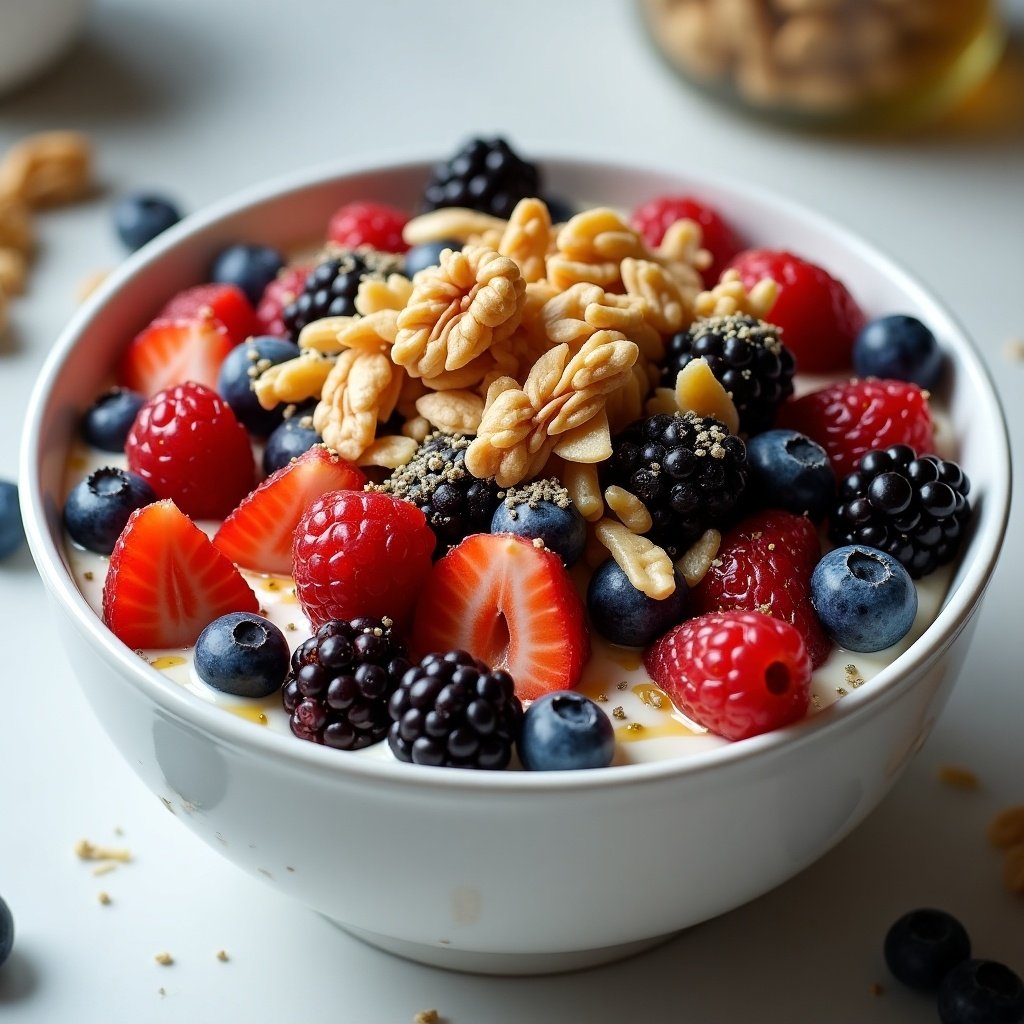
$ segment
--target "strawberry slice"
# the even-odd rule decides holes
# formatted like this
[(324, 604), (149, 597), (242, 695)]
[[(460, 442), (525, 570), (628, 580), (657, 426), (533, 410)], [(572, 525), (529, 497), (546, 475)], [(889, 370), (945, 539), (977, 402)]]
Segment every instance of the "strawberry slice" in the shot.
[(213, 539), (215, 546), (236, 565), (260, 572), (287, 574), (292, 572), (292, 548), (294, 532), (305, 510), (316, 500), (329, 491), (342, 490), (362, 490), (367, 477), (355, 466), (319, 443), (279, 469), (259, 484), (224, 520)]
[(205, 284), (188, 288), (172, 296), (154, 320), (211, 320), (224, 328), (234, 343), (239, 343), (249, 337), (259, 333), (259, 325), (254, 308), (243, 291), (234, 284)]
[(517, 694), (523, 701), (533, 700), (547, 692), (575, 687), (590, 652), (583, 605), (559, 557), (528, 539), (510, 534), (473, 534), (461, 542), (434, 565), (417, 603), (413, 634), (413, 647), (420, 655), (462, 648), (492, 667), (507, 670), (515, 681)]
[(134, 649), (186, 647), (195, 643), (204, 627), (218, 617), (231, 611), (258, 612), (258, 600), (240, 573), (206, 536), (171, 500), (165, 499), (140, 508), (131, 515), (113, 550), (103, 590), (103, 621), (126, 645)]
[(220, 366), (235, 344), (225, 328), (210, 318), (189, 320), (156, 320), (135, 337), (122, 357), (117, 374), (117, 384), (151, 397), (164, 389), (191, 380), (215, 389)]

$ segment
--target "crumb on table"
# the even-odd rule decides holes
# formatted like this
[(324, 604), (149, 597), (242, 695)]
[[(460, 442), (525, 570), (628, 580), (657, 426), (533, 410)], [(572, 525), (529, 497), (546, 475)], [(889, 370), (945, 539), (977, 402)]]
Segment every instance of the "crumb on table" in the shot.
[(937, 774), (940, 782), (952, 788), (974, 791), (979, 788), (980, 782), (976, 774), (965, 766), (950, 764), (939, 766)]

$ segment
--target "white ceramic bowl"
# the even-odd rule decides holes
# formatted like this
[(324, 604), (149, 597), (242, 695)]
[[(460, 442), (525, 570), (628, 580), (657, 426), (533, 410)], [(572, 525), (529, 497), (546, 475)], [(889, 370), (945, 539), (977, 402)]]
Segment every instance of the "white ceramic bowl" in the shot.
[(311, 906), (370, 943), (420, 961), (460, 969), (510, 973), (564, 970), (616, 958), (748, 901), (796, 874), (834, 845), (874, 808), (931, 731), (967, 653), (973, 622), (1000, 549), (1008, 515), (1010, 466), (1004, 418), (978, 354), (948, 313), (908, 275), (870, 247), (814, 214), (748, 187), (598, 162), (551, 160), (545, 164), (551, 192), (628, 207), (662, 192), (693, 191), (726, 212), (752, 242), (791, 249), (832, 269), (871, 313), (902, 312), (917, 315), (935, 330), (953, 366), (942, 396), (961, 440), (959, 459), (970, 476), (977, 517), (950, 592), (933, 626), (886, 670), (830, 708), (793, 727), (700, 754), (691, 759), (560, 773), (493, 773), (424, 768), (354, 757), (266, 731), (199, 700), (155, 671), (105, 629), (76, 589), (63, 554), (60, 518), (65, 452), (80, 415), (104, 385), (104, 376), (122, 345), (172, 292), (201, 280), (213, 254), (229, 241), (256, 240), (286, 248), (321, 236), (328, 216), (342, 201), (381, 198), (412, 209), (429, 166), (426, 162), (306, 173), (191, 217), (126, 262), (80, 312), (53, 349), (31, 401), (22, 450), (21, 482), (27, 534), (75, 671), (97, 715), (129, 764), (190, 830), (247, 871)]

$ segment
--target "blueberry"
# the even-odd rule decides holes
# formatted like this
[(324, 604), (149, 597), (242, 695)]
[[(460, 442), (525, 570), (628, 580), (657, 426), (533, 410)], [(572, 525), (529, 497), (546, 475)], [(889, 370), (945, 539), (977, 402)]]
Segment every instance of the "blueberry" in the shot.
[(21, 515), (19, 501), (18, 488), (15, 483), (0, 479), (0, 558), (6, 557), (18, 549), (23, 542), (25, 537), (23, 521)]
[(545, 546), (559, 555), (567, 567), (573, 565), (582, 555), (586, 542), (586, 523), (576, 506), (570, 502), (564, 507), (545, 499), (532, 502), (523, 501), (510, 508), (505, 501), (499, 503), (492, 517), (490, 533), (512, 533), (532, 539), (541, 539)]
[(675, 571), (676, 588), (670, 596), (662, 600), (652, 599), (633, 587), (625, 573), (613, 559), (607, 559), (594, 571), (587, 589), (587, 606), (592, 625), (601, 636), (613, 643), (630, 647), (644, 647), (684, 619), (687, 588), (685, 580), (679, 572)]
[(282, 421), (286, 404), (280, 403), (268, 411), (260, 405), (252, 386), (256, 376), (271, 365), (279, 364), (300, 355), (300, 350), (295, 343), (271, 336), (260, 336), (249, 339), (231, 349), (221, 365), (217, 381), (217, 390), (232, 409), (237, 419), (252, 433), (259, 436), (268, 436)]
[(304, 411), (300, 410), (284, 420), (273, 431), (268, 438), (264, 450), (262, 460), (263, 471), (268, 476), (300, 455), (316, 444), (322, 442), (322, 437), (311, 425), (312, 407)]
[(909, 912), (898, 919), (889, 929), (884, 942), (884, 958), (892, 974), (902, 983), (919, 990), (935, 990), (949, 971), (959, 963), (969, 958), (971, 950), (970, 940), (964, 927), (955, 917), (942, 910), (924, 908)]
[(927, 389), (933, 389), (938, 384), (944, 365), (943, 356), (931, 331), (916, 318), (906, 315), (892, 315), (870, 321), (861, 330), (855, 340), (853, 351), (854, 366), (857, 374), (863, 377), (871, 376), (909, 381)]
[(548, 692), (530, 704), (524, 715), (518, 746), (519, 756), (524, 768), (535, 771), (567, 770), (605, 767), (611, 763), (615, 748), (614, 730), (607, 716), (594, 701), (575, 691)]
[(913, 624), (918, 604), (917, 591), (909, 573), (897, 559), (881, 550), (859, 545), (848, 545), (831, 550), (816, 565), (810, 580), (811, 602), (825, 629), (840, 647), (857, 652), (871, 652), (885, 649), (902, 640)]
[(459, 241), (449, 239), (425, 243), (411, 247), (404, 255), (404, 267), (405, 275), (410, 278), (417, 272), (425, 268), (438, 265), (441, 252), (446, 249), (460, 250), (463, 246)]
[(145, 397), (139, 393), (128, 389), (115, 387), (97, 399), (84, 415), (81, 426), (82, 437), (93, 447), (110, 452), (123, 452), (128, 434), (139, 410), (145, 401)]
[(274, 279), (285, 263), (281, 253), (269, 246), (238, 243), (222, 250), (214, 261), (209, 278), (215, 283), (235, 285), (243, 291), (253, 305), (258, 304), (267, 284)]
[(14, 934), (14, 925), (13, 916), (6, 902), (0, 896), (0, 967), (7, 960), (13, 948)]
[(176, 206), (166, 198), (157, 195), (140, 193), (125, 196), (117, 201), (113, 211), (114, 224), (117, 234), (127, 249), (135, 251), (178, 222), (181, 216)]
[(789, 429), (774, 429), (752, 436), (747, 442), (747, 460), (749, 471), (749, 489), (753, 500), (765, 507), (779, 508), (798, 515), (807, 514), (816, 524), (824, 518), (833, 505), (836, 491), (836, 478), (827, 454), (819, 444), (802, 434)]
[(101, 467), (77, 484), (68, 495), (64, 509), (64, 524), (69, 534), (75, 542), (88, 550), (102, 554), (110, 554), (132, 513), (136, 510), (157, 500), (157, 496), (151, 486), (141, 477), (129, 471), (116, 467)]
[(290, 659), (289, 647), (282, 631), (270, 620), (254, 613), (232, 612), (219, 617), (204, 628), (197, 641), (195, 649), (195, 668), (198, 675), (205, 683), (223, 692), (243, 697), (257, 698), (267, 696), (280, 689), (288, 672)]
[(937, 1003), (938, 1014), (941, 1024), (1020, 1024), (1024, 1019), (1024, 981), (1011, 969), (995, 960), (971, 959), (962, 962), (947, 974), (939, 987)]

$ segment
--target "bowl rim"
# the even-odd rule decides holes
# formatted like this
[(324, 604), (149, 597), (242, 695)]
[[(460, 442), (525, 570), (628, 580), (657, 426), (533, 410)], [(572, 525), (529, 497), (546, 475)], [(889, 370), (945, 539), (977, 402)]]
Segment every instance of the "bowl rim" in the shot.
[(630, 163), (581, 153), (578, 147), (571, 155), (548, 152), (536, 158), (545, 171), (571, 177), (590, 172), (657, 175), (675, 179), (680, 189), (729, 194), (779, 212), (788, 220), (830, 240), (863, 261), (875, 264), (955, 339), (960, 370), (971, 376), (974, 390), (987, 395), (993, 468), (987, 501), (996, 506), (986, 531), (974, 535), (975, 556), (957, 587), (920, 638), (872, 679), (873, 686), (856, 689), (840, 700), (790, 726), (683, 757), (584, 770), (555, 772), (462, 772), (340, 752), (257, 727), (196, 696), (145, 663), (106, 628), (75, 585), (47, 523), (37, 444), (50, 394), (70, 350), (98, 312), (139, 274), (181, 243), (227, 219), (271, 201), (355, 176), (430, 170), (438, 156), (378, 153), (323, 163), (269, 179), (214, 202), (188, 216), (126, 259), (72, 316), (43, 363), (30, 395), (20, 446), (20, 498), (29, 548), (45, 586), (67, 611), (84, 639), (116, 665), (120, 675), (163, 711), (212, 736), (221, 743), (295, 768), (403, 787), (424, 787), (452, 792), (488, 789), (498, 793), (543, 792), (640, 785), (765, 761), (787, 754), (856, 720), (866, 720), (885, 711), (956, 638), (974, 614), (992, 575), (1008, 524), (1012, 472), (1006, 418), (991, 375), (977, 347), (949, 310), (912, 274), (876, 246), (820, 212), (753, 182), (704, 171), (674, 168), (652, 161)]

